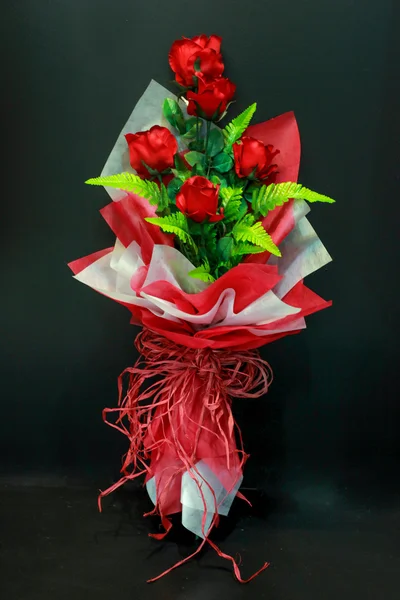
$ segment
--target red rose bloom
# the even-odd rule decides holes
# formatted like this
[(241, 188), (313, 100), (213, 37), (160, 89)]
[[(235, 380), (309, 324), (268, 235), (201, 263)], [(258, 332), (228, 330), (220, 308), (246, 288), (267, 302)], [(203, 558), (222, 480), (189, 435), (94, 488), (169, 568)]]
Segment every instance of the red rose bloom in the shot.
[(191, 39), (187, 38), (175, 41), (172, 46), (169, 55), (169, 63), (176, 76), (176, 80), (180, 85), (191, 88), (194, 84), (193, 77), (198, 71), (208, 81), (218, 77), (222, 74), (224, 67), (222, 60), (222, 56), (220, 52), (221, 38), (213, 34), (208, 38), (205, 34)]
[(128, 144), (130, 157), (130, 164), (140, 177), (147, 178), (152, 176), (145, 165), (160, 173), (174, 166), (174, 156), (178, 149), (177, 140), (167, 128), (156, 125), (149, 130), (132, 134), (126, 134), (125, 137)]
[(223, 219), (223, 209), (221, 208), (220, 214), (216, 214), (218, 209), (218, 205), (219, 185), (216, 186), (206, 178), (201, 176), (193, 176), (185, 181), (176, 196), (176, 204), (179, 210), (188, 217), (199, 223), (203, 222), (209, 217), (209, 222), (215, 222)]
[(278, 170), (278, 166), (272, 163), (273, 158), (279, 153), (279, 150), (274, 150), (272, 145), (263, 146), (265, 145), (255, 138), (244, 136), (238, 142), (233, 145), (233, 149), (235, 164), (235, 170), (237, 175), (242, 178), (251, 176), (262, 181), (272, 177)]
[(236, 86), (228, 78), (220, 78), (208, 83), (203, 78), (199, 77), (199, 81), (198, 94), (190, 90), (187, 94), (187, 98), (189, 102), (187, 110), (188, 114), (201, 117), (207, 120), (215, 120), (225, 112), (228, 104), (232, 99), (236, 90)]

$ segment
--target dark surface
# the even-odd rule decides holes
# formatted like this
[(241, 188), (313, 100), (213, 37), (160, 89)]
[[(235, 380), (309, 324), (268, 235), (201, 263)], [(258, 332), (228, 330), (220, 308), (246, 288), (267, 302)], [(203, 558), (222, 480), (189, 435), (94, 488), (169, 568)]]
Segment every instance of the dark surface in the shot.
[[(399, 498), (397, 484), (400, 448), (398, 386), (398, 272), (400, 95), (399, 54), (400, 3), (387, 0), (245, 0), (191, 2), (155, 0), (18, 0), (4, 3), (0, 25), (0, 52), (3, 60), (1, 101), (3, 157), (1, 236), (2, 275), (0, 372), (2, 408), (0, 423), (0, 467), (7, 481), (16, 476), (28, 485), (4, 488), (0, 494), (2, 526), (0, 579), (9, 600), (45, 598), (160, 597), (170, 598), (265, 597), (271, 600), (397, 598)], [(142, 583), (191, 549), (177, 539), (158, 545), (147, 538), (134, 492), (125, 501), (134, 513), (134, 521), (113, 535), (125, 512), (116, 506), (101, 517), (96, 512), (96, 487), (105, 487), (116, 477), (126, 440), (101, 423), (101, 409), (116, 402), (116, 376), (135, 359), (133, 340), (135, 332), (124, 309), (72, 280), (66, 262), (112, 244), (113, 238), (97, 211), (107, 202), (106, 192), (85, 187), (82, 181), (99, 173), (120, 129), (151, 78), (170, 87), (167, 53), (174, 38), (204, 32), (222, 34), (227, 75), (237, 84), (237, 103), (232, 107), (231, 117), (257, 99), (259, 122), (293, 108), (298, 119), (302, 140), (301, 183), (338, 199), (337, 205), (313, 207), (310, 220), (333, 256), (333, 263), (307, 280), (318, 293), (334, 300), (334, 307), (310, 318), (308, 331), (264, 348), (263, 355), (273, 366), (276, 380), (266, 400), (235, 404), (250, 460), (246, 466), (245, 487), (259, 487), (263, 509), (243, 520), (220, 542), (226, 551), (242, 553), (245, 573), (250, 573), (266, 558), (274, 563), (270, 570), (244, 589), (233, 582), (212, 552), (173, 574), (156, 588)], [(37, 474), (97, 482), (93, 488), (47, 489)]]
[(243, 509), (236, 500), (229, 521), (234, 522), (235, 529), (224, 518), (214, 539), (225, 552), (242, 555), (242, 576), (248, 576), (267, 559), (272, 563), (270, 568), (246, 586), (233, 581), (230, 565), (209, 548), (196, 559), (174, 571), (157, 583), (146, 584), (145, 580), (158, 574), (196, 549), (193, 537), (179, 529), (171, 533), (168, 541), (160, 543), (147, 537), (149, 530), (157, 531), (156, 522), (149, 523), (140, 517), (150, 506), (144, 490), (124, 491), (105, 503), (105, 512), (99, 516), (94, 500), (96, 490), (79, 487), (40, 487), (2, 486), (0, 496), (2, 588), (2, 597), (17, 600), (71, 599), (150, 598), (189, 600), (206, 597), (210, 600), (247, 598), (275, 600), (397, 600), (400, 557), (398, 546), (400, 531), (399, 493), (393, 496), (389, 505), (370, 493), (354, 502), (351, 486), (345, 485), (335, 489), (320, 478), (307, 484), (291, 481), (286, 483), (285, 491), (278, 496), (272, 488), (265, 497), (256, 496), (253, 510)]

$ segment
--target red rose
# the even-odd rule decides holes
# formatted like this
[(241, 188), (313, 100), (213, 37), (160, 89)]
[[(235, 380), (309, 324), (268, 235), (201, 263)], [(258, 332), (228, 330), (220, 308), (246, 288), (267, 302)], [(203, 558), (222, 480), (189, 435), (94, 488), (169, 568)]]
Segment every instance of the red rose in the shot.
[(194, 83), (193, 76), (199, 71), (207, 81), (211, 80), (220, 76), (224, 69), (224, 65), (222, 61), (222, 56), (220, 52), (221, 38), (213, 34), (208, 38), (205, 34), (191, 39), (187, 38), (175, 41), (172, 46), (169, 55), (169, 63), (176, 76), (176, 81), (181, 85), (187, 87), (193, 87)]
[(126, 134), (125, 137), (128, 144), (130, 156), (130, 164), (140, 177), (147, 178), (151, 176), (147, 166), (160, 173), (174, 166), (174, 156), (178, 149), (177, 140), (167, 128), (156, 125), (149, 130), (132, 134)]
[(189, 102), (187, 110), (188, 114), (195, 116), (199, 116), (207, 120), (215, 120), (225, 112), (228, 104), (232, 99), (237, 87), (228, 78), (220, 78), (208, 83), (203, 80), (200, 76), (197, 82), (199, 82), (198, 93), (191, 91), (187, 92), (187, 98)]
[(205, 221), (208, 216), (210, 222), (215, 222), (223, 219), (223, 208), (220, 209), (220, 214), (216, 214), (218, 209), (218, 205), (219, 185), (216, 186), (206, 178), (201, 176), (193, 176), (185, 181), (176, 196), (176, 204), (179, 210), (188, 217), (199, 223)]
[(254, 179), (265, 180), (278, 172), (278, 166), (272, 163), (273, 158), (279, 153), (279, 149), (274, 151), (272, 145), (265, 146), (262, 142), (252, 137), (244, 136), (236, 143), (233, 146), (236, 174), (241, 178), (252, 176)]

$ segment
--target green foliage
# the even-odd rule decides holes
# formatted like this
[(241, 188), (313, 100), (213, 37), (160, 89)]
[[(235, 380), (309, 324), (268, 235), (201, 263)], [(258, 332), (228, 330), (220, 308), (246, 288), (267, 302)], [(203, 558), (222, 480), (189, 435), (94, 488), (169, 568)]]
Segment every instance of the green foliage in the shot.
[(228, 272), (233, 265), (232, 266), (231, 261), (227, 262), (219, 262), (216, 268), (216, 274), (218, 278)]
[(331, 203), (335, 202), (333, 199), (304, 187), (300, 184), (293, 182), (286, 182), (278, 184), (263, 185), (252, 193), (252, 204), (253, 210), (256, 215), (261, 215), (266, 216), (269, 211), (277, 207), (282, 205), (289, 200), (293, 198), (306, 200), (310, 202), (322, 202)]
[(206, 151), (207, 155), (211, 157), (215, 156), (223, 150), (224, 146), (224, 138), (220, 129), (216, 128), (209, 132), (208, 140), (206, 146)]
[(238, 220), (241, 211), (242, 203), (242, 199), (243, 189), (240, 187), (234, 188), (230, 187), (220, 188), (220, 195), (222, 199), (222, 205), (224, 208), (224, 223), (226, 223)]
[(217, 233), (215, 225), (210, 225), (206, 227), (204, 237), (204, 246), (208, 256), (214, 256), (216, 252), (217, 248)]
[(182, 136), (183, 139), (188, 140), (194, 139), (198, 134), (200, 134), (202, 126), (202, 121), (199, 120), (195, 117), (191, 117), (185, 121), (185, 132)]
[[(190, 117), (185, 121), (186, 131), (188, 131), (189, 130), (197, 124), (198, 120), (198, 118), (196, 117)], [(200, 120), (199, 122), (200, 126), (202, 122)]]
[(232, 146), (243, 134), (247, 128), (256, 110), (257, 105), (258, 104), (254, 103), (234, 119), (233, 119), (231, 123), (226, 126), (222, 132), (225, 139), (225, 146), (228, 148)]
[(265, 252), (264, 248), (250, 244), (250, 243), (243, 242), (239, 242), (239, 243), (235, 245), (232, 252), (232, 256), (234, 257), (238, 256), (242, 256), (250, 254), (255, 254)]
[(232, 168), (234, 163), (233, 159), (229, 155), (224, 152), (221, 152), (215, 156), (213, 160), (212, 166), (217, 172), (224, 173), (228, 172)]
[(205, 159), (205, 155), (202, 153), (194, 151), (191, 151), (185, 154), (185, 158), (186, 162), (192, 166), (196, 164), (200, 164), (204, 167)]
[(124, 173), (102, 177), (88, 179), (85, 183), (91, 185), (95, 185), (109, 187), (132, 192), (148, 200), (153, 205), (162, 205), (161, 193), (156, 183), (148, 180), (142, 179), (137, 175), (125, 171)]
[(188, 147), (191, 150), (202, 152), (204, 152), (205, 148), (205, 142), (204, 138), (199, 138), (198, 140), (196, 139), (189, 142)]
[(175, 234), (183, 244), (186, 244), (197, 252), (197, 248), (189, 232), (188, 223), (187, 218), (181, 212), (177, 212), (170, 215), (162, 217), (146, 217), (146, 221), (159, 227), (165, 232)]
[(233, 188), (228, 186), (220, 189), (220, 194), (223, 200), (223, 206), (226, 206), (229, 201), (237, 200), (241, 200), (242, 199), (243, 189), (242, 187), (237, 187)]
[(192, 270), (188, 273), (189, 276), (196, 279), (199, 279), (205, 282), (214, 282), (215, 278), (211, 275), (210, 271), (210, 267), (208, 263), (206, 263)]
[(232, 237), (225, 236), (219, 239), (217, 243), (217, 248), (218, 256), (223, 263), (228, 262), (231, 256), (234, 244)]
[(176, 177), (169, 182), (169, 183), (167, 187), (167, 192), (170, 199), (170, 200), (174, 201), (178, 192), (180, 188), (183, 184), (182, 180)]
[(232, 230), (232, 235), (237, 242), (249, 242), (277, 256), (282, 256), (280, 251), (264, 228), (261, 222), (255, 222), (254, 216), (252, 214), (248, 214), (235, 224)]
[(205, 176), (206, 174), (206, 173), (205, 169), (201, 163), (196, 163), (193, 167), (191, 172), (191, 176), (197, 176), (195, 175), (201, 176)]
[(159, 201), (157, 212), (162, 212), (168, 208), (170, 201), (170, 200), (166, 186), (162, 183), (161, 182), (160, 189), (160, 203)]
[(176, 178), (177, 177), (183, 181), (187, 179), (191, 176), (191, 172), (187, 167), (183, 159), (179, 154), (180, 153), (176, 153), (174, 159), (175, 165), (175, 169), (171, 169), (174, 174)]
[(163, 105), (163, 113), (168, 122), (182, 134), (186, 132), (185, 120), (181, 108), (176, 100), (169, 98), (165, 98)]
[(242, 201), (240, 200), (229, 200), (224, 211), (224, 223), (228, 223), (234, 221), (236, 221), (239, 217)]

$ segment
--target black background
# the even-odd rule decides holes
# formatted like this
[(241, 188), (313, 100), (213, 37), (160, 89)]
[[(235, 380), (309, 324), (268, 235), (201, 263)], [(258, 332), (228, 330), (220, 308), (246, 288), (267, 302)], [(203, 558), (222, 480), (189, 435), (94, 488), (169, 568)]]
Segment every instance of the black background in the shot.
[(3, 121), (3, 168), (1, 235), (2, 276), (0, 357), (2, 412), (0, 422), (1, 467), (6, 477), (33, 482), (38, 475), (93, 480), (104, 487), (116, 476), (125, 441), (101, 422), (101, 409), (116, 403), (116, 375), (135, 360), (134, 330), (124, 309), (73, 280), (66, 262), (113, 244), (113, 237), (97, 211), (109, 201), (105, 191), (83, 186), (84, 179), (99, 174), (121, 128), (151, 78), (172, 89), (167, 57), (173, 39), (205, 32), (221, 34), (227, 75), (237, 84), (237, 102), (231, 108), (231, 117), (256, 100), (258, 122), (294, 109), (302, 137), (301, 183), (338, 199), (334, 206), (315, 205), (309, 218), (335, 261), (306, 280), (313, 290), (334, 301), (333, 307), (309, 318), (307, 331), (262, 349), (274, 369), (275, 381), (266, 399), (238, 404), (236, 410), (250, 455), (245, 483), (276, 495), (290, 488), (296, 496), (312, 503), (336, 503), (340, 489), (348, 489), (349, 501), (394, 504), (398, 487), (395, 474), (400, 450), (398, 386), (398, 307), (397, 296), (399, 196), (399, 9), (388, 0), (244, 0), (190, 2), (185, 0), (46, 0), (17, 0), (2, 7), (0, 46), (3, 59), (1, 105)]

